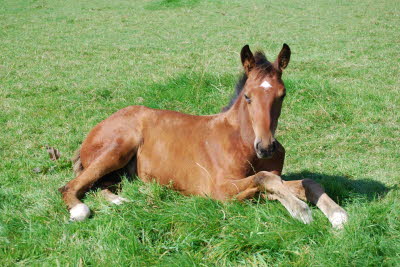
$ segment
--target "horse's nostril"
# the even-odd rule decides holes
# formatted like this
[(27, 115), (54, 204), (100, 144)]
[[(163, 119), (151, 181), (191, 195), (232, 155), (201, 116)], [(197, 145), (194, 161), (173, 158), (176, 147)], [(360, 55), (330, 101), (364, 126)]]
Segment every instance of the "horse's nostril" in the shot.
[(260, 150), (260, 146), (261, 142), (257, 142), (256, 145), (256, 149), (259, 150)]

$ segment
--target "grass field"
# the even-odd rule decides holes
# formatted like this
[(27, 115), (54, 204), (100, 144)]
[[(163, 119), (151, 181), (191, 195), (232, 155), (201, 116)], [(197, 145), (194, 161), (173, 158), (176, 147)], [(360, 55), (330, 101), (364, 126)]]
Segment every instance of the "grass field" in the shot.
[[(321, 266), (400, 266), (400, 93), (400, 27), (400, 1), (288, 1), (277, 3), (265, 1), (222, 1), (180, 0), (114, 1), (0, 0), (0, 265), (69, 266), (156, 265), (202, 266), (269, 265)], [(313, 208), (314, 222), (307, 226), (293, 219), (279, 203), (259, 200), (225, 203), (197, 197), (184, 197), (168, 189), (138, 181), (123, 180), (121, 195), (133, 201), (121, 206), (111, 206), (96, 192), (89, 193), (84, 200), (95, 213), (92, 219), (79, 223), (68, 223), (69, 215), (56, 189), (74, 177), (69, 159), (92, 127), (118, 109), (134, 104), (198, 114), (216, 114), (228, 101), (241, 68), (239, 54), (241, 47), (248, 43), (252, 49), (262, 49), (272, 61), (284, 42), (290, 45), (293, 57), (283, 77), (288, 91), (276, 136), (288, 151), (283, 179), (312, 178), (323, 184), (329, 194), (348, 211), (351, 220), (342, 231), (334, 231), (319, 209)], [(46, 145), (60, 149), (62, 156), (58, 161), (51, 161), (45, 149)]]

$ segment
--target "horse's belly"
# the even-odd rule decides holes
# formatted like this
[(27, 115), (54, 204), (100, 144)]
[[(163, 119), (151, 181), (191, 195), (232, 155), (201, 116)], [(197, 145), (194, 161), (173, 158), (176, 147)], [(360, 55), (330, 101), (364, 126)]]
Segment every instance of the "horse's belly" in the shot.
[[(176, 190), (186, 195), (210, 195), (212, 191), (213, 181), (210, 173), (186, 153), (180, 153), (171, 148), (166, 150), (158, 149), (151, 149), (144, 146), (139, 148), (137, 155), (137, 172), (140, 179), (146, 182), (153, 181), (163, 185), (170, 185)], [(158, 143), (159, 147), (162, 144)]]

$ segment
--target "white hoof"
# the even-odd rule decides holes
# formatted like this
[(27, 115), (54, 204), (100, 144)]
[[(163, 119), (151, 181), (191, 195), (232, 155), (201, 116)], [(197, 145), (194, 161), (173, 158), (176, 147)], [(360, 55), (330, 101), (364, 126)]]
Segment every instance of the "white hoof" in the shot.
[(117, 197), (111, 200), (111, 203), (118, 205), (120, 205), (124, 203), (125, 202), (129, 202), (129, 200), (119, 196), (117, 196)]
[(286, 209), (287, 209), (291, 216), (299, 220), (305, 224), (308, 224), (312, 222), (312, 214), (311, 210), (307, 204), (293, 196), (286, 196), (284, 197), (277, 197), (277, 200), (281, 202)]
[(342, 229), (344, 225), (348, 220), (348, 216), (346, 212), (343, 210), (338, 210), (334, 212), (333, 212), (331, 216), (329, 217), (329, 221), (330, 221), (334, 229)]
[(71, 209), (70, 210), (70, 220), (73, 221), (82, 221), (84, 220), (90, 216), (90, 210), (86, 204), (81, 203), (79, 204), (78, 204)]
[(291, 215), (301, 221), (305, 224), (310, 224), (312, 221), (312, 214), (311, 210), (308, 205), (304, 202), (300, 200), (297, 201), (297, 206)]

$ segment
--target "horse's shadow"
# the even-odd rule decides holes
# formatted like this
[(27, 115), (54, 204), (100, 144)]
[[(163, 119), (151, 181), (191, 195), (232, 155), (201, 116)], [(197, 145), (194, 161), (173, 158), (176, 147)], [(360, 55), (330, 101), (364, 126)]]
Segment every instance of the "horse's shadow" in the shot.
[(340, 204), (347, 202), (351, 202), (353, 199), (357, 199), (361, 198), (370, 201), (377, 198), (384, 196), (391, 188), (386, 186), (381, 182), (370, 179), (353, 179), (345, 176), (335, 175), (331, 175), (320, 173), (315, 173), (307, 171), (301, 171), (303, 172), (284, 174), (281, 179), (288, 180), (296, 180), (308, 178), (313, 180), (321, 184), (324, 188), (326, 192), (329, 196)]

